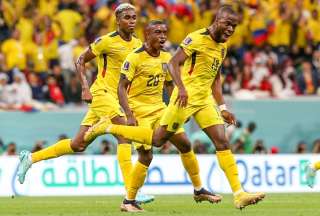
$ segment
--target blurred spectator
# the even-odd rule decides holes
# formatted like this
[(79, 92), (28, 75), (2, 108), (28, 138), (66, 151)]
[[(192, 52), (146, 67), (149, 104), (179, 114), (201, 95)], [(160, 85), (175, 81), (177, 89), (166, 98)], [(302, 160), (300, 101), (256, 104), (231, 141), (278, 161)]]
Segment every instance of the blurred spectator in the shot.
[(16, 155), (16, 144), (14, 142), (10, 142), (7, 146), (6, 150), (5, 155), (9, 156), (13, 156)]
[(0, 73), (0, 109), (6, 109), (9, 104), (9, 100), (10, 94), (7, 82), (8, 82), (8, 78), (7, 74), (3, 73)]
[(273, 154), (278, 154), (280, 152), (278, 147), (276, 146), (272, 146), (270, 150), (270, 153)]
[(199, 149), (195, 149), (200, 152), (204, 150), (201, 149), (205, 148), (205, 152), (210, 153), (214, 153), (214, 144), (213, 146), (212, 142), (208, 136), (201, 130), (196, 130), (198, 131), (193, 132), (190, 138), (191, 143), (194, 145), (196, 144), (197, 146), (192, 146), (197, 148)]
[(234, 144), (239, 137), (240, 137), (243, 130), (242, 127), (242, 122), (239, 120), (237, 120), (235, 127), (234, 125), (230, 125), (226, 130), (227, 130), (227, 136), (229, 140), (230, 144)]
[(260, 139), (256, 141), (256, 143), (253, 148), (253, 152), (251, 153), (256, 154), (266, 154), (268, 153), (267, 150), (264, 145), (263, 140)]
[(32, 153), (35, 152), (39, 151), (43, 149), (46, 143), (47, 142), (43, 140), (40, 140), (36, 141), (36, 142), (31, 151)]
[(297, 80), (300, 93), (305, 94), (315, 94), (318, 88), (319, 84), (319, 75), (315, 72), (317, 71), (313, 70), (311, 63), (307, 61), (302, 62), (301, 71), (298, 75)]
[(99, 154), (105, 155), (106, 154), (110, 154), (114, 153), (112, 150), (112, 143), (107, 140), (103, 139), (100, 145), (100, 147), (101, 149)]
[(9, 3), (2, 0), (1, 2), (0, 0), (0, 43), (9, 38), (10, 34), (10, 23), (11, 25), (13, 20), (14, 22), (14, 12), (12, 7)]
[(19, 31), (21, 35), (20, 38), (21, 43), (22, 41), (23, 46), (25, 46), (32, 42), (33, 33), (34, 27), (35, 9), (33, 5), (32, 4), (28, 4), (24, 9), (22, 15), (23, 16), (20, 16), (19, 20), (16, 26)]
[(320, 38), (319, 34), (320, 30), (320, 22), (319, 13), (318, 9), (313, 9), (311, 13), (311, 17), (308, 21), (309, 38), (312, 40), (314, 46), (317, 47), (319, 46), (320, 42)]
[[(62, 90), (65, 89), (65, 79), (62, 73), (62, 69), (60, 65), (59, 64), (55, 64), (52, 69), (52, 74), (51, 74), (55, 79), (59, 88)], [(69, 75), (68, 76), (69, 78)]]
[(59, 45), (58, 51), (60, 63), (60, 65), (63, 71), (63, 75), (64, 73), (67, 80), (68, 80), (68, 74), (70, 74), (70, 72), (75, 71), (74, 61), (73, 54), (73, 50), (75, 46), (76, 46), (78, 42), (75, 40), (71, 40), (71, 41), (60, 46)]
[(74, 74), (71, 75), (71, 76), (69, 85), (66, 86), (65, 93), (66, 102), (68, 103), (72, 103), (79, 104), (82, 102), (81, 97), (81, 95), (82, 91), (80, 82), (78, 80), (77, 76)]
[[(51, 67), (53, 63), (56, 63), (58, 58), (58, 40), (62, 30), (60, 29), (59, 25), (48, 16), (44, 16), (41, 21), (40, 23), (44, 24), (42, 25), (44, 26), (40, 26), (40, 32), (42, 36), (42, 41), (44, 48), (44, 54), (45, 58), (49, 61), (49, 65), (47, 66)], [(56, 0), (51, 0), (49, 1), (53, 2)], [(40, 1), (43, 2), (44, 0)]]
[(289, 78), (289, 77), (283, 74), (284, 72), (283, 70), (279, 69), (275, 69), (274, 73), (271, 76), (269, 80), (272, 85), (272, 94), (274, 97), (281, 98), (287, 98), (291, 97), (295, 95), (294, 87), (292, 82)]
[(14, 106), (15, 106), (16, 109), (20, 109), (23, 105), (32, 106), (32, 92), (30, 87), (25, 78), (24, 74), (17, 70), (15, 70), (13, 75), (14, 81), (11, 85), (8, 86), (9, 92), (9, 94), (8, 103)]
[(303, 141), (301, 141), (297, 144), (296, 149), (296, 153), (298, 154), (302, 154), (307, 153), (307, 146), (305, 142)]
[(239, 139), (238, 140), (237, 138), (233, 144), (232, 149), (233, 153), (238, 154), (242, 154), (246, 153), (245, 151), (243, 142)]
[(68, 135), (66, 134), (60, 134), (58, 137), (58, 141), (66, 139), (68, 139)]
[(316, 139), (313, 143), (313, 148), (312, 153), (318, 154), (319, 152), (320, 154), (320, 139)]
[(30, 73), (28, 76), (28, 78), (32, 93), (32, 98), (36, 100), (43, 101), (46, 99), (44, 88), (45, 87), (41, 85), (41, 80), (39, 80), (39, 77), (34, 73)]
[(205, 144), (200, 141), (201, 140), (196, 139), (193, 143), (193, 145), (192, 143), (194, 153), (199, 154), (206, 154), (208, 153), (206, 148)]
[(11, 33), (11, 37), (7, 39), (3, 42), (1, 47), (1, 51), (4, 55), (4, 61), (5, 63), (4, 68), (9, 74), (9, 79), (11, 82), (12, 78), (11, 70), (15, 67), (19, 68), (21, 70), (25, 69), (27, 60), (26, 59), (25, 51), (24, 50), (23, 45), (20, 40), (20, 31), (16, 28), (14, 28)]
[(236, 132), (237, 133), (232, 134), (231, 141), (230, 143), (234, 146), (233, 149), (234, 149), (236, 153), (241, 153), (242, 151), (247, 154), (252, 153), (253, 147), (252, 133), (256, 130), (256, 124), (253, 122), (249, 122), (247, 127), (243, 130), (241, 130), (241, 133), (239, 128)]
[(0, 154), (1, 156), (4, 152), (4, 144), (1, 138), (0, 139)]
[(62, 91), (58, 85), (57, 82), (56, 78), (52, 75), (49, 75), (47, 81), (49, 97), (52, 102), (58, 105), (63, 105), (65, 101), (64, 98)]
[(25, 48), (25, 52), (28, 58), (28, 63), (31, 67), (30, 66), (31, 71), (32, 71), (36, 72), (43, 82), (47, 77), (49, 61), (45, 55), (45, 49), (42, 37), (44, 36), (39, 32), (35, 32), (33, 36), (33, 40), (29, 42), (24, 46)]
[(61, 27), (62, 31), (61, 38), (60, 38), (62, 42), (67, 43), (71, 41), (72, 39), (76, 38), (77, 34), (79, 31), (78, 27), (82, 20), (82, 16), (75, 10), (77, 6), (75, 2), (75, 4), (71, 3), (67, 3), (63, 6), (60, 4), (61, 11), (60, 9), (57, 14), (54, 17), (55, 21), (57, 21)]

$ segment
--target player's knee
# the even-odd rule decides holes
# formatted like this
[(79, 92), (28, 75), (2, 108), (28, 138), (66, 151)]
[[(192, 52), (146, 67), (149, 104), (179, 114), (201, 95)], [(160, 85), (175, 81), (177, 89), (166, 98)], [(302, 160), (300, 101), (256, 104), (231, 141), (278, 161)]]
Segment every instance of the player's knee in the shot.
[(225, 136), (220, 136), (216, 138), (215, 143), (216, 150), (221, 151), (225, 150), (230, 149), (228, 140), (227, 139)]
[(153, 157), (152, 151), (139, 151), (139, 159), (138, 157), (139, 162), (147, 166), (149, 166), (151, 164)]
[(157, 136), (154, 136), (152, 140), (152, 145), (156, 147), (160, 147), (166, 142), (162, 142), (164, 141)]
[(191, 147), (191, 143), (187, 141), (183, 141), (179, 143), (176, 145), (176, 146), (180, 153), (184, 153), (182, 154), (190, 152), (192, 148)]
[(74, 152), (84, 152), (87, 146), (84, 142), (78, 142), (74, 141), (76, 142), (73, 141), (71, 144), (71, 147)]

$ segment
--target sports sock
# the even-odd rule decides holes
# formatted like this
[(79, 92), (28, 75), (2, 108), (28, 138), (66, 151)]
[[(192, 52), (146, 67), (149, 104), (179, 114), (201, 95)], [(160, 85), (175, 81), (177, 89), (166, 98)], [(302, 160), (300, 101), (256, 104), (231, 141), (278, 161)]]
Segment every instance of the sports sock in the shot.
[(152, 142), (153, 130), (149, 128), (136, 126), (132, 126), (118, 125), (112, 124), (107, 127), (106, 132), (115, 135), (119, 135), (125, 137), (125, 138), (136, 142), (143, 143), (150, 145), (152, 145)]
[(63, 155), (70, 154), (74, 152), (71, 147), (71, 139), (64, 139), (59, 141), (53, 145), (46, 148), (37, 152), (31, 154), (32, 162), (33, 163), (52, 158), (55, 158)]
[(315, 162), (313, 166), (315, 170), (319, 170), (320, 168), (320, 161), (316, 161), (318, 162)]
[(134, 200), (138, 191), (143, 185), (147, 174), (148, 166), (145, 165), (138, 161), (137, 161), (134, 166), (132, 170), (131, 175), (129, 186), (127, 192), (127, 199), (130, 200)]
[(238, 176), (238, 170), (236, 162), (234, 156), (231, 151), (232, 150), (226, 150), (222, 151), (217, 151), (216, 154), (221, 168), (224, 172), (229, 182), (229, 184), (234, 194), (238, 193), (238, 192), (242, 191), (242, 187)]
[(118, 144), (117, 149), (117, 156), (120, 167), (122, 174), (126, 190), (128, 189), (132, 167), (131, 154), (131, 144)]
[(180, 153), (181, 160), (185, 169), (187, 172), (195, 189), (195, 190), (199, 190), (202, 188), (202, 184), (200, 176), (200, 171), (198, 161), (192, 149), (190, 152), (184, 153)]

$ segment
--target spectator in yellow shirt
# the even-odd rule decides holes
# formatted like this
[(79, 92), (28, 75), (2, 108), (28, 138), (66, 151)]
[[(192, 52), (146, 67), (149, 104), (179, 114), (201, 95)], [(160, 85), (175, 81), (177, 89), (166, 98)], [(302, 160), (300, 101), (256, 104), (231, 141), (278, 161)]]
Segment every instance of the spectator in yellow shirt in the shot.
[(320, 23), (319, 14), (317, 10), (313, 10), (312, 13), (312, 15), (308, 22), (309, 35), (312, 41), (314, 46), (316, 46), (320, 45)]
[(46, 79), (48, 70), (48, 60), (45, 55), (44, 51), (45, 49), (44, 48), (42, 36), (44, 35), (40, 34), (42, 33), (36, 32), (33, 37), (34, 39), (33, 41), (26, 44), (25, 47), (25, 52), (28, 58), (28, 62), (30, 62), (32, 66), (33, 71), (37, 73), (42, 80), (43, 81)]
[(58, 22), (61, 27), (62, 31), (61, 40), (66, 43), (77, 37), (78, 25), (80, 24), (82, 20), (82, 16), (76, 11), (70, 8), (71, 9), (64, 9), (60, 11), (56, 14), (54, 19)]
[(24, 45), (26, 45), (28, 43), (32, 42), (32, 39), (34, 27), (34, 20), (33, 22), (34, 16), (34, 11), (33, 6), (26, 6), (28, 7), (24, 9), (23, 16), (21, 16), (18, 22), (16, 27), (19, 29), (20, 33), (20, 39), (23, 44)]
[[(18, 29), (14, 28), (11, 34), (10, 38), (4, 41), (1, 47), (1, 52), (3, 53), (4, 57), (5, 66), (5, 70), (10, 71), (15, 67), (19, 68), (21, 70), (25, 69), (26, 65), (26, 58), (24, 49), (22, 43), (19, 41), (20, 37), (20, 33)], [(13, 77), (9, 75), (11, 79)]]

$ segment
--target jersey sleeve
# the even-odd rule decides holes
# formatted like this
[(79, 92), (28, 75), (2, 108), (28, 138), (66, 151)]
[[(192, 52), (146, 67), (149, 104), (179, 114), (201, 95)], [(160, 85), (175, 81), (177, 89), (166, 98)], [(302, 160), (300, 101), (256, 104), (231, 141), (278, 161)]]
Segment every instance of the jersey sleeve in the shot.
[(105, 36), (97, 38), (94, 42), (90, 44), (90, 48), (93, 54), (95, 54), (97, 56), (102, 55), (100, 54), (108, 53), (109, 45), (110, 43), (109, 38), (108, 36)]
[(191, 56), (193, 52), (195, 52), (199, 46), (199, 43), (194, 33), (192, 33), (188, 35), (183, 41), (180, 45), (181, 48), (183, 49), (187, 56)]
[(128, 55), (121, 68), (121, 74), (124, 74), (129, 81), (131, 82), (133, 80), (136, 70), (136, 55), (133, 53), (132, 53)]

